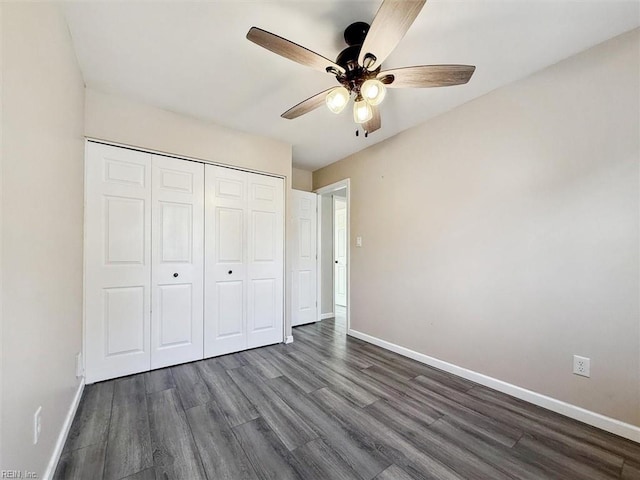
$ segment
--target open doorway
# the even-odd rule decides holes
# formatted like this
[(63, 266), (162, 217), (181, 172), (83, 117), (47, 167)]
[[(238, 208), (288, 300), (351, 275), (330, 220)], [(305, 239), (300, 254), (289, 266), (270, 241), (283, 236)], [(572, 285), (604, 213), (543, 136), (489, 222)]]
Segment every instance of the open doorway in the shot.
[(319, 315), (322, 320), (334, 319), (337, 327), (341, 330), (347, 331), (349, 327), (349, 181), (345, 180), (318, 190), (319, 199), (318, 206), (318, 242), (319, 248), (318, 283)]

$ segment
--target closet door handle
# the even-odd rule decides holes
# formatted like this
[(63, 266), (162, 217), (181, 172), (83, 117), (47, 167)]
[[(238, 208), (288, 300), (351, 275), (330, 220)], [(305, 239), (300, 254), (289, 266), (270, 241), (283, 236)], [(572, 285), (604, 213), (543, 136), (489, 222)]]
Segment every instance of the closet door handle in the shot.
[(233, 272), (234, 271), (230, 270), (229, 269), (228, 274), (232, 274)]
[(176, 278), (180, 275), (178, 274), (177, 272), (173, 274), (173, 277)]

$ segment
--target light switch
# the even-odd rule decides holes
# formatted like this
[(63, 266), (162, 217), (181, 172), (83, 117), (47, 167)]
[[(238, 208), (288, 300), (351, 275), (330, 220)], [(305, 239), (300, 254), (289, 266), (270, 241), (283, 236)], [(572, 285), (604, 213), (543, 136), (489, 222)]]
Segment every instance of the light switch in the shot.
[(362, 238), (361, 236), (357, 236), (356, 239), (356, 247), (362, 247)]

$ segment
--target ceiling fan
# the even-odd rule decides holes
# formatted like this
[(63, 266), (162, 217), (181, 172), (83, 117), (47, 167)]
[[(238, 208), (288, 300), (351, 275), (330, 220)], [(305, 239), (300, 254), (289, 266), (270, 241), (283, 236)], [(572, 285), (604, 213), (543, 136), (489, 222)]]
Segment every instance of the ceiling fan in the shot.
[(286, 39), (257, 27), (252, 27), (247, 34), (247, 39), (273, 52), (298, 63), (335, 76), (340, 85), (321, 92), (299, 103), (282, 114), (283, 118), (294, 119), (325, 104), (333, 112), (337, 114), (344, 110), (353, 94), (355, 98), (353, 113), (355, 122), (362, 125), (366, 136), (382, 127), (378, 106), (385, 97), (386, 88), (414, 88), (452, 86), (467, 83), (475, 70), (475, 66), (463, 65), (427, 65), (381, 70), (381, 65), (403, 37), (420, 12), (427, 0), (384, 0), (371, 25), (364, 22), (357, 22), (350, 25), (344, 30), (344, 38), (348, 46), (338, 55), (335, 62)]

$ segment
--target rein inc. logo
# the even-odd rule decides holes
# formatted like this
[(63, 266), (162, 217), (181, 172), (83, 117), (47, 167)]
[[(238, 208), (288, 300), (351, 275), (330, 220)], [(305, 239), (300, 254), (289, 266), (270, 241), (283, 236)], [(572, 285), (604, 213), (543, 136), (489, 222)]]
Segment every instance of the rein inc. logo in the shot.
[(0, 479), (37, 479), (38, 477), (37, 473), (32, 471), (10, 470), (0, 470)]

